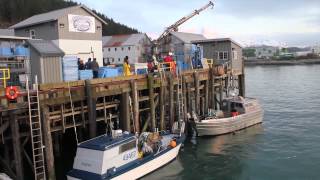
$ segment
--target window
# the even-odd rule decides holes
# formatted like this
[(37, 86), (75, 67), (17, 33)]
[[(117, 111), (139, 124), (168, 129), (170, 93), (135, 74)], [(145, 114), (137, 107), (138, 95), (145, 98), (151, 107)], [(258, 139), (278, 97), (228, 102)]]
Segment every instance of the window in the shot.
[(128, 47), (129, 52), (131, 48), (132, 47)]
[(112, 58), (112, 62), (114, 62), (114, 58)]
[(238, 58), (238, 54), (237, 51), (233, 50), (232, 53), (234, 61), (235, 60), (239, 59)]
[(115, 48), (115, 51), (117, 51), (117, 48)]
[(272, 50), (268, 50), (268, 53), (271, 54), (272, 52)]
[(122, 46), (121, 50), (123, 51), (124, 49)]
[(108, 49), (109, 53), (111, 49), (109, 47)]
[(228, 52), (218, 52), (218, 60), (228, 60)]
[(136, 146), (136, 140), (134, 140), (132, 141), (127, 143), (121, 146), (120, 146), (119, 150), (119, 154), (120, 154), (127, 151), (135, 148)]
[(30, 38), (32, 39), (36, 39), (36, 37), (35, 30), (30, 30)]
[(118, 62), (120, 62), (120, 58), (118, 58)]

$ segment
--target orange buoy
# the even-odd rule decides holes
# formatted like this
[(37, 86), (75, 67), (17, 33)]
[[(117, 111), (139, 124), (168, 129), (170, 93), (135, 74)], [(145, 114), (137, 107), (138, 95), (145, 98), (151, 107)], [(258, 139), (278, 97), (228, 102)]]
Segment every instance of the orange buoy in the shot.
[(9, 86), (11, 87), (7, 87), (6, 90), (6, 97), (11, 100), (13, 100), (17, 98), (19, 93), (18, 88), (17, 90), (17, 86)]
[(170, 145), (172, 148), (176, 147), (177, 144), (175, 140), (171, 140)]
[(226, 74), (225, 73), (224, 67), (221, 65), (214, 67), (213, 71), (214, 69), (214, 75), (219, 76)]

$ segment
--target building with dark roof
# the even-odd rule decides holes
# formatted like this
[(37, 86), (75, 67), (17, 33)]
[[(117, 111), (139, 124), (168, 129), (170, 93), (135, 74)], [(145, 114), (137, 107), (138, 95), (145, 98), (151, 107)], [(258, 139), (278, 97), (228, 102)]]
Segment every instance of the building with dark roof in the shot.
[(151, 59), (151, 51), (152, 43), (148, 36), (145, 34), (139, 33), (141, 34), (122, 35), (108, 36), (104, 36), (102, 40), (103, 42), (103, 52), (105, 63), (109, 61), (112, 64), (122, 64), (125, 56), (129, 56), (129, 63), (143, 63), (147, 62), (148, 59)]
[(57, 10), (41, 14), (35, 15), (12, 26), (10, 28), (14, 30), (16, 36), (29, 37), (32, 39), (37, 39), (50, 40), (63, 51), (67, 55), (74, 55), (85, 60), (89, 58), (97, 58), (97, 62), (101, 65), (103, 60), (102, 49), (102, 24), (107, 24), (104, 20), (100, 18), (88, 8), (82, 5)]

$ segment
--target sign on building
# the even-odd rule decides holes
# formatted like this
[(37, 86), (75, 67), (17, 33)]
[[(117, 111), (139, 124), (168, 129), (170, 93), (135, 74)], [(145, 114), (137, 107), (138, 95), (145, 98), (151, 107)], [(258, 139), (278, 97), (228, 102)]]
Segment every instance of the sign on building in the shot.
[(95, 21), (94, 17), (88, 16), (76, 15), (68, 14), (69, 27), (69, 31), (72, 32), (82, 32), (91, 33), (95, 33)]

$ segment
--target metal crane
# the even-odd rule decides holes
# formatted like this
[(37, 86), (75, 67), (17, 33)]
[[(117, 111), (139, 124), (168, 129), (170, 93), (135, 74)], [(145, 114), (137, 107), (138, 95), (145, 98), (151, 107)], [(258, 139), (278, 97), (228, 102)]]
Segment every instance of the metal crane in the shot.
[(167, 28), (166, 29), (162, 34), (157, 40), (157, 41), (168, 35), (170, 32), (174, 31), (178, 31), (178, 27), (196, 15), (197, 15), (201, 12), (205, 10), (211, 6), (212, 8), (214, 7), (214, 3), (212, 1), (208, 1), (210, 2), (201, 8), (197, 10), (193, 10), (195, 11), (193, 12), (187, 16), (184, 17), (179, 20)]

